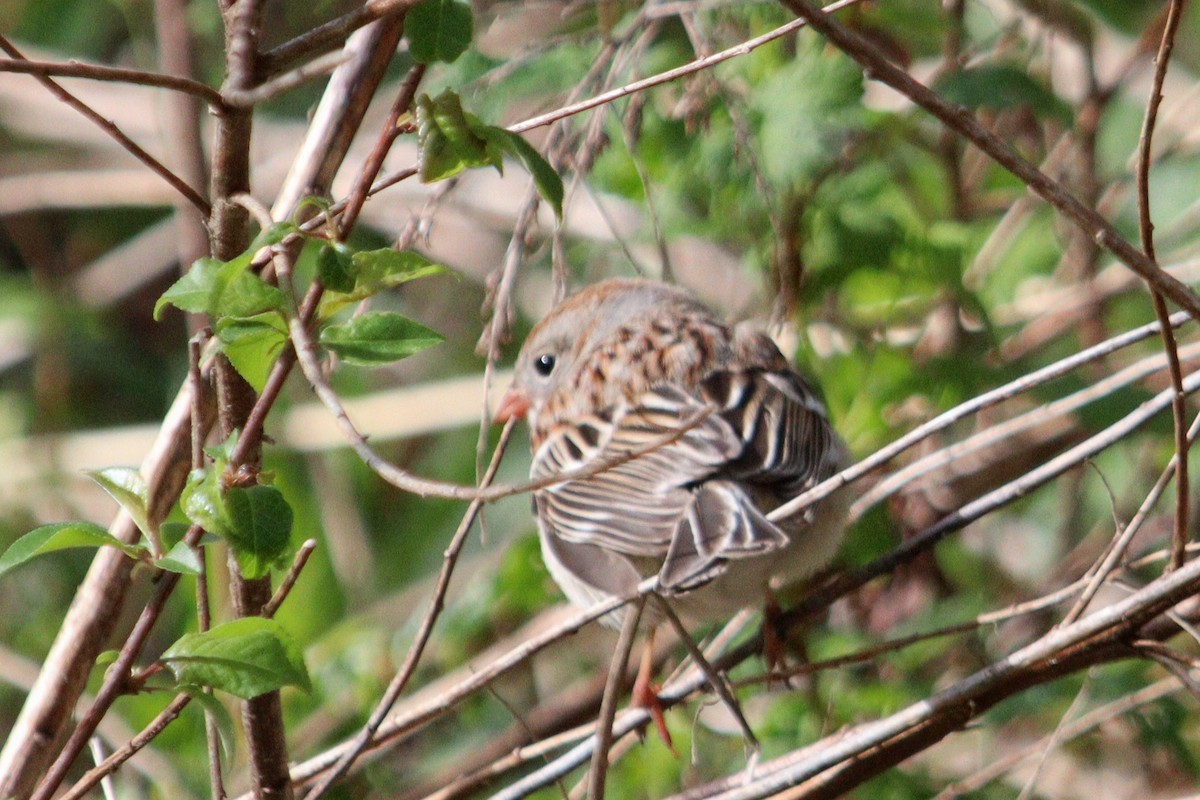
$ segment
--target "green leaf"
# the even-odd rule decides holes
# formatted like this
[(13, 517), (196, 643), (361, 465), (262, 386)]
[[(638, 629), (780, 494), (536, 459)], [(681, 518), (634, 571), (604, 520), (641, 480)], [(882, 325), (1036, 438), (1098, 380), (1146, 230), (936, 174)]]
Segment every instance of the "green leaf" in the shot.
[(387, 363), (407, 357), (443, 341), (442, 336), (407, 318), (393, 312), (371, 312), (357, 317), (342, 325), (327, 326), (321, 333), (321, 344), (349, 363), (362, 366), (372, 366)]
[(180, 684), (205, 685), (227, 692), (243, 699), (249, 699), (286, 686), (295, 686), (311, 692), (311, 683), (298, 646), (290, 635), (276, 621), (260, 617), (247, 617), (219, 625), (206, 632), (186, 634), (169, 647), (160, 659), (172, 669)]
[(181, 496), (181, 507), (188, 519), (208, 531), (224, 538), (228, 537), (233, 527), (233, 523), (224, 498), (217, 469), (196, 469), (191, 472)]
[(289, 236), (295, 234), (304, 234), (296, 223), (288, 221), (275, 222), (256, 236), (248, 250), (251, 255), (263, 247), (274, 245), (280, 243)]
[(200, 686), (192, 684), (179, 686), (180, 690), (186, 693), (203, 708), (214, 720), (220, 740), (223, 758), (225, 764), (231, 763), (236, 753), (236, 738), (234, 725), (232, 717), (225, 705), (211, 693), (206, 691)]
[(352, 280), (350, 289), (330, 292), (321, 300), (320, 315), (326, 319), (340, 309), (385, 290), (422, 277), (450, 272), (442, 265), (433, 263), (413, 251), (397, 251), (391, 248), (353, 253), (346, 268), (347, 275)]
[(318, 252), (317, 259), (317, 271), (322, 284), (327, 290), (344, 293), (350, 292), (354, 289), (355, 283), (352, 267), (353, 250), (345, 244), (339, 242), (325, 243)]
[(195, 550), (184, 543), (179, 541), (164, 556), (154, 561), (154, 565), (160, 569), (181, 574), (199, 575), (202, 570), (199, 556)]
[(418, 141), (420, 156), (420, 176), (422, 181), (429, 183), (453, 177), (469, 167), (490, 166), (502, 167), (502, 163), (490, 149), (486, 140), (474, 131), (463, 110), (458, 95), (448, 90), (433, 99), (423, 94), (417, 100)]
[(972, 109), (984, 108), (1003, 109), (1026, 107), (1047, 116), (1055, 118), (1068, 125), (1073, 123), (1073, 114), (1069, 106), (1051, 91), (1040, 84), (1024, 69), (1012, 64), (983, 64), (946, 74), (934, 84), (933, 88), (950, 100)]
[(147, 551), (145, 547), (126, 544), (110, 534), (106, 529), (92, 523), (82, 522), (67, 522), (41, 526), (18, 538), (0, 557), (0, 576), (39, 555), (69, 548), (110, 546), (115, 547), (134, 559), (140, 559)]
[(563, 184), (559, 175), (540, 153), (521, 136), (499, 127), (484, 125), (471, 117), (473, 130), (479, 135), (519, 160), (526, 170), (530, 174), (539, 193), (553, 208), (557, 217), (561, 219), (564, 194)]
[(173, 305), (185, 312), (204, 313), (214, 317), (233, 316), (249, 316), (269, 310), (283, 311), (283, 295), (279, 289), (266, 283), (248, 270), (253, 254), (259, 248), (253, 248), (227, 263), (210, 258), (199, 258), (189, 271), (167, 290), (156, 302), (153, 318), (160, 319), (163, 308), (167, 305)]
[(252, 579), (264, 576), (288, 554), (294, 512), (276, 487), (261, 485), (223, 489), (216, 469), (193, 471), (183, 491), (181, 502), (184, 512), (191, 521), (220, 536), (229, 544), (245, 576)]
[(159, 534), (164, 547), (169, 550), (183, 540), (190, 526), (186, 523), (175, 521), (168, 521), (160, 524)]
[(285, 558), (289, 551), (293, 518), (292, 509), (278, 489), (272, 486), (257, 485), (246, 488), (234, 487), (227, 490), (225, 499), (232, 525), (226, 537), (245, 577), (252, 579), (267, 575), (271, 568)]
[(473, 34), (473, 20), (470, 5), (455, 0), (425, 0), (409, 9), (404, 18), (404, 30), (409, 42), (410, 53), (416, 61), (427, 64), (436, 61), (453, 62), (469, 47)]
[(144, 479), (137, 468), (127, 467), (110, 467), (104, 469), (84, 472), (115, 499), (130, 516), (144, 536), (153, 540), (156, 532), (152, 530), (148, 519), (147, 504), (148, 490)]
[(278, 311), (271, 311), (246, 317), (227, 317), (219, 319), (214, 328), (222, 350), (239, 373), (258, 393), (263, 391), (268, 376), (278, 357), (287, 344), (288, 333), (287, 322)]

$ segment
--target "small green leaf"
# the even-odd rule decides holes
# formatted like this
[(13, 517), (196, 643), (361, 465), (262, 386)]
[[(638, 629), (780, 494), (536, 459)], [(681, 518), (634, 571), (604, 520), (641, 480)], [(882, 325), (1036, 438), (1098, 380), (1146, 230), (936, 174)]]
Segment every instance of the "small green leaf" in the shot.
[(373, 293), (382, 289), (397, 286), (409, 281), (430, 275), (447, 272), (447, 267), (434, 263), (412, 251), (400, 251), (390, 248), (383, 248), (374, 250), (353, 253), (353, 268), (359, 288), (367, 288)]
[(282, 312), (284, 305), (283, 293), (276, 287), (269, 285), (256, 275), (246, 271), (242, 271), (232, 278), (212, 312), (214, 317), (248, 317), (268, 311)]
[(272, 567), (285, 558), (289, 550), (293, 513), (285, 498), (275, 487), (261, 485), (223, 489), (216, 469), (192, 471), (181, 498), (182, 508), (190, 520), (224, 539), (232, 549), (240, 567), (247, 578), (257, 578), (266, 575)]
[(138, 469), (130, 467), (110, 467), (105, 469), (90, 471), (85, 473), (115, 499), (130, 516), (144, 536), (153, 541), (156, 532), (152, 530), (148, 520), (147, 505), (147, 489), (145, 481)]
[(156, 303), (152, 316), (156, 321), (161, 319), (162, 310), (168, 305), (173, 305), (181, 310), (194, 313), (205, 313), (214, 303), (214, 296), (217, 292), (216, 280), (222, 263), (212, 258), (201, 258), (194, 263), (187, 273), (166, 290)]
[(230, 316), (249, 316), (269, 310), (283, 311), (283, 296), (279, 289), (266, 283), (248, 270), (255, 248), (228, 262), (223, 262), (210, 258), (199, 258), (189, 271), (167, 290), (156, 302), (153, 318), (160, 319), (163, 308), (168, 304), (187, 312), (208, 314), (215, 317)]
[(224, 538), (228, 536), (233, 524), (224, 500), (217, 469), (196, 469), (191, 472), (181, 496), (181, 507), (188, 519), (208, 531)]
[(557, 217), (561, 219), (564, 190), (560, 176), (532, 145), (519, 135), (498, 127), (485, 125), (468, 114), (474, 131), (479, 135), (519, 160), (526, 170), (530, 174), (539, 193), (553, 208)]
[(414, 354), (443, 341), (442, 336), (407, 318), (393, 312), (371, 312), (357, 317), (342, 325), (327, 326), (321, 333), (321, 344), (349, 363), (362, 366), (373, 366), (398, 360)]
[(82, 522), (67, 522), (41, 526), (18, 538), (0, 557), (0, 576), (35, 557), (42, 554), (70, 548), (111, 546), (138, 560), (147, 552), (146, 547), (126, 544), (110, 534), (106, 529), (92, 523)]
[(473, 131), (457, 95), (448, 90), (433, 99), (424, 94), (417, 100), (418, 142), (420, 157), (420, 176), (422, 181), (429, 183), (453, 177), (469, 167), (490, 166), (502, 167), (502, 163), (488, 145), (488, 141)]
[(418, 62), (427, 64), (436, 61), (453, 62), (469, 47), (473, 34), (473, 20), (470, 5), (454, 0), (425, 0), (409, 9), (404, 18), (404, 27), (412, 57)]
[(186, 693), (201, 706), (211, 716), (215, 723), (221, 744), (222, 754), (225, 764), (232, 762), (236, 753), (236, 737), (233, 719), (229, 711), (221, 701), (211, 693), (206, 691), (200, 686), (192, 684), (179, 686), (180, 690)]
[(267, 575), (271, 568), (285, 558), (289, 551), (293, 518), (292, 509), (278, 489), (268, 485), (257, 485), (246, 488), (234, 487), (226, 491), (225, 500), (233, 524), (226, 538), (245, 577), (252, 579)]
[(337, 242), (325, 243), (318, 252), (317, 259), (317, 271), (322, 284), (327, 290), (345, 293), (353, 291), (355, 283), (352, 267), (353, 250), (343, 243)]
[(183, 540), (190, 526), (186, 523), (175, 521), (167, 521), (160, 525), (159, 533), (164, 547), (169, 550), (179, 543)]
[(278, 357), (287, 344), (288, 332), (287, 323), (278, 311), (271, 311), (246, 317), (227, 317), (219, 319), (215, 326), (215, 332), (221, 343), (221, 349), (241, 376), (258, 392), (263, 392), (268, 376)]
[(247, 617), (219, 625), (206, 632), (186, 634), (169, 647), (160, 659), (172, 669), (180, 684), (206, 685), (227, 692), (243, 699), (249, 699), (286, 686), (295, 686), (311, 692), (311, 683), (298, 646), (290, 635), (276, 621), (260, 617)]
[(274, 223), (256, 236), (247, 252), (255, 253), (263, 247), (274, 245), (280, 243), (290, 235), (303, 233), (295, 222), (284, 221)]
[(162, 557), (154, 561), (154, 565), (160, 569), (171, 572), (182, 574), (200, 575), (202, 568), (197, 551), (180, 541), (175, 545)]
[(382, 249), (353, 253), (348, 270), (354, 284), (348, 292), (330, 292), (322, 299), (320, 314), (322, 318), (327, 318), (341, 309), (386, 289), (394, 287), (418, 278), (450, 272), (446, 267), (431, 262), (415, 252), (382, 248)]

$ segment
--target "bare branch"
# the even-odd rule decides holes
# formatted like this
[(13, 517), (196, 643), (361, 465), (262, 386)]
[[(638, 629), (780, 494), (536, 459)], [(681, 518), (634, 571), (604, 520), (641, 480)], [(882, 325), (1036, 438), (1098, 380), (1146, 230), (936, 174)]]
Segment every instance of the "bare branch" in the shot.
[[(1139, 142), (1136, 174), (1139, 228), (1142, 248), (1150, 262), (1157, 262), (1153, 236), (1153, 224), (1151, 220), (1149, 189), (1152, 138), (1162, 97), (1162, 89), (1184, 4), (1182, 0), (1171, 0), (1164, 30), (1155, 61), (1156, 67)], [(1182, 375), (1175, 337), (1165, 326), (1162, 330), (1163, 345), (1169, 362), (1171, 379), (1176, 392), (1172, 405), (1176, 453), (1174, 461), (1176, 476), (1176, 499), (1175, 522), (1170, 569), (1178, 567), (1184, 561), (1189, 533), (1188, 528), (1190, 488), (1188, 480), (1188, 463), (1187, 456), (1189, 443), (1186, 431), (1186, 408)], [(1156, 315), (1163, 324), (1169, 313), (1161, 292), (1152, 287), (1152, 295)]]
[(845, 27), (805, 0), (782, 0), (783, 4), (808, 21), (810, 25), (864, 67), (872, 78), (882, 81), (924, 108), (944, 123), (967, 138), (1002, 166), (1019, 178), (1044, 200), (1066, 216), (1156, 289), (1188, 312), (1194, 319), (1200, 319), (1200, 297), (1189, 287), (1163, 271), (1154, 262), (1124, 239), (1110, 223), (1093, 210), (1084, 206), (1058, 183), (1021, 157), (1005, 142), (986, 128), (966, 109), (949, 103), (890, 62), (876, 46), (857, 33)]
[[(211, 210), (209, 203), (199, 192), (141, 147), (115, 125), (63, 88), (56, 82), (44, 74), (33, 72), (34, 77), (53, 94), (66, 104), (77, 111), (96, 125), (136, 158), (161, 177), (206, 216)], [(5, 38), (0, 35), (0, 48), (14, 59), (26, 61), (22, 53)]]

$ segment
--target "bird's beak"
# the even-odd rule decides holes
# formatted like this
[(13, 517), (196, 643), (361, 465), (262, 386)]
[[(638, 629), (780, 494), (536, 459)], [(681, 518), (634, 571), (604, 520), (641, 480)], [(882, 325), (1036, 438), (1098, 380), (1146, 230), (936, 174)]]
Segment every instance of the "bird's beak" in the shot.
[(506, 423), (512, 419), (520, 420), (524, 419), (531, 405), (528, 395), (522, 390), (514, 387), (509, 389), (500, 401), (493, 418), (495, 422)]

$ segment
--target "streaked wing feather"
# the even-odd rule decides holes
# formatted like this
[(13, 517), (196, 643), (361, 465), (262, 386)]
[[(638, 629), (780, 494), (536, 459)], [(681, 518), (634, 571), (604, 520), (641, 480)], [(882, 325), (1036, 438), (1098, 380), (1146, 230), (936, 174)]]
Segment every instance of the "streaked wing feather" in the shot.
[(698, 488), (672, 541), (659, 575), (661, 587), (670, 594), (689, 591), (711, 580), (724, 570), (726, 562), (732, 559), (755, 556), (787, 546), (788, 538), (779, 528), (769, 521), (737, 485), (728, 481), (713, 480)]
[(722, 474), (736, 480), (776, 486), (781, 497), (795, 494), (832, 475), (841, 465), (842, 451), (820, 401), (795, 373), (788, 371), (747, 370), (734, 372), (717, 372), (705, 379), (704, 388), (707, 398), (721, 409), (721, 415), (737, 433), (744, 444), (741, 454), (728, 464)]
[[(688, 487), (707, 479), (743, 447), (733, 429), (718, 415), (713, 413), (676, 439), (659, 448), (590, 477), (556, 484), (539, 491), (539, 506), (555, 536), (571, 542), (595, 544), (627, 555), (663, 558), (693, 495)], [(659, 387), (641, 397), (635, 405), (613, 411), (611, 424), (598, 417), (587, 422), (603, 431), (595, 446), (586, 446), (574, 427), (553, 431), (534, 455), (532, 477), (537, 478), (585, 467), (595, 459), (639, 450), (678, 431), (681, 425), (704, 407), (698, 400), (673, 387)]]

